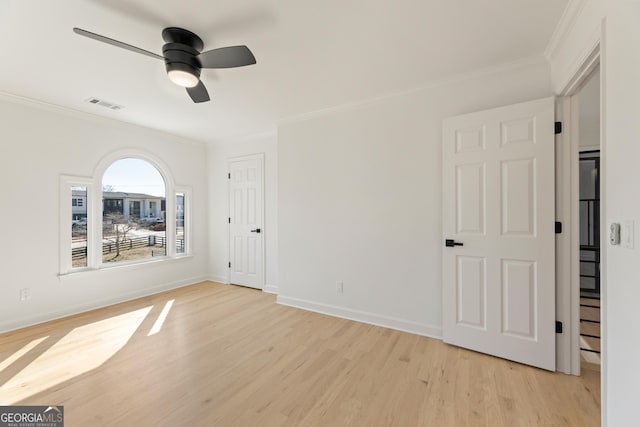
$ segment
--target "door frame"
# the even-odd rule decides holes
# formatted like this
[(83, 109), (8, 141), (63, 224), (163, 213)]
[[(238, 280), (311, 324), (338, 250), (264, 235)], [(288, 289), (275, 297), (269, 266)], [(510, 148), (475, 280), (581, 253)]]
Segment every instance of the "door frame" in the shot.
[[(266, 186), (265, 181), (265, 153), (261, 152), (253, 154), (226, 158), (226, 172), (229, 177), (231, 163), (238, 161), (251, 160), (257, 160), (261, 166), (261, 181), (262, 203), (261, 210), (263, 223), (261, 227), (262, 233), (261, 247), (262, 259), (262, 279), (260, 285), (260, 290), (264, 292), (266, 280), (266, 261), (265, 242), (269, 231), (265, 228), (266, 216), (265, 202), (266, 198), (265, 191)], [(230, 263), (231, 251), (231, 225), (227, 220), (227, 259)], [(230, 177), (227, 181), (227, 215), (229, 219), (231, 215), (231, 204)], [(230, 276), (232, 271), (227, 267), (226, 284), (231, 284)]]
[[(595, 69), (600, 67), (600, 151), (601, 155), (600, 186), (604, 189), (606, 180), (605, 106), (605, 71), (601, 63), (602, 47), (599, 39), (576, 67), (574, 75), (560, 93), (556, 111), (557, 120), (563, 121), (563, 130), (556, 153), (561, 153), (557, 167), (556, 207), (557, 220), (563, 222), (563, 229), (566, 236), (557, 238), (557, 246), (556, 299), (558, 319), (566, 323), (564, 328), (565, 334), (559, 334), (557, 341), (557, 370), (568, 374), (581, 375), (580, 352), (580, 312), (579, 213), (579, 107), (575, 96), (591, 76)], [(601, 249), (601, 376), (602, 398), (606, 397), (604, 392), (606, 368), (606, 251)], [(606, 193), (601, 195), (600, 212), (601, 242), (606, 242)]]

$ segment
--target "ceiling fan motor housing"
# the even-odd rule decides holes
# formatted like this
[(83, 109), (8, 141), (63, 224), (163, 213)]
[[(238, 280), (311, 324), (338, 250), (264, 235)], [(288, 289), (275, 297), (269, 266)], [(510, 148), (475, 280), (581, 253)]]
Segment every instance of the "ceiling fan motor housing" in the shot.
[(167, 72), (175, 70), (184, 71), (194, 75), (199, 78), (201, 71), (201, 63), (197, 58), (204, 46), (203, 41), (195, 34), (185, 29), (174, 27), (170, 27), (163, 30), (162, 35), (166, 43), (163, 47), (163, 54)]

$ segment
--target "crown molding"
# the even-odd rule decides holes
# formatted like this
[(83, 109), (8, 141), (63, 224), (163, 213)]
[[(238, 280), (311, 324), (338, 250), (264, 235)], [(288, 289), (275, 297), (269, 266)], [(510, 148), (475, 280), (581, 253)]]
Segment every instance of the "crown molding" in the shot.
[(544, 55), (547, 60), (550, 60), (555, 54), (560, 45), (564, 42), (568, 34), (570, 34), (577, 20), (587, 3), (587, 0), (569, 0), (557, 25), (544, 51)]
[(279, 126), (294, 123), (325, 115), (352, 110), (380, 103), (396, 98), (411, 95), (470, 80), (534, 66), (539, 65), (543, 65), (548, 66), (548, 61), (543, 55), (535, 55), (509, 62), (457, 74), (440, 79), (434, 80), (425, 84), (406, 90), (391, 93), (375, 97), (307, 112), (282, 118), (275, 122)]
[(210, 142), (210, 146), (215, 148), (244, 143), (251, 142), (258, 140), (269, 138), (277, 138), (277, 129), (273, 128), (268, 130), (237, 135), (228, 138), (211, 140)]
[(4, 91), (0, 91), (0, 99), (7, 102), (26, 106), (83, 120), (90, 120), (123, 127), (132, 127), (158, 133), (179, 139), (181, 143), (183, 143), (199, 147), (206, 147), (207, 143), (203, 141), (192, 139), (162, 130), (145, 126), (130, 122), (96, 114), (35, 99), (19, 95)]

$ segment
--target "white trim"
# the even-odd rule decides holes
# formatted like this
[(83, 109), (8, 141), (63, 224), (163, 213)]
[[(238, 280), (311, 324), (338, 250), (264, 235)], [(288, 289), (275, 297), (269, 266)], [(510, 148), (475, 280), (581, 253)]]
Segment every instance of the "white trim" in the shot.
[(267, 138), (277, 136), (277, 129), (273, 129), (267, 131), (242, 134), (227, 138), (214, 140), (211, 144), (211, 146), (216, 147), (229, 146), (227, 145), (242, 143), (250, 142)]
[[(264, 291), (266, 279), (266, 247), (265, 242), (267, 237), (268, 231), (266, 227), (266, 204), (265, 161), (265, 152), (261, 152), (252, 154), (226, 158), (227, 172), (228, 177), (230, 173), (230, 164), (237, 161), (252, 160), (258, 160), (260, 163), (262, 188), (261, 189), (262, 195), (261, 199), (262, 205), (262, 224), (261, 228), (262, 234), (261, 244), (262, 260), (262, 277), (260, 285), (260, 289)], [(227, 223), (227, 254), (228, 262), (230, 262), (231, 252), (231, 240), (230, 223)], [(232, 217), (231, 216), (230, 183), (230, 179), (227, 179), (227, 202), (228, 218)], [(232, 271), (227, 267), (227, 277), (225, 283), (231, 283), (230, 276)]]
[[(92, 177), (79, 177), (67, 175), (60, 175), (59, 180), (59, 269), (58, 273), (59, 277), (74, 276), (81, 273), (86, 274), (93, 271), (106, 270), (134, 265), (144, 265), (178, 259), (189, 259), (192, 255), (191, 238), (193, 234), (191, 222), (191, 200), (192, 188), (185, 186), (175, 187), (173, 180), (173, 176), (169, 167), (160, 159), (145, 150), (127, 148), (114, 151), (104, 156), (94, 168)], [(155, 167), (161, 175), (165, 183), (165, 216), (166, 256), (151, 260), (147, 259), (124, 262), (113, 265), (102, 264), (102, 182), (104, 173), (114, 162), (128, 158), (136, 158), (147, 162)], [(72, 268), (71, 249), (71, 218), (70, 187), (72, 186), (85, 186), (88, 192), (87, 203), (87, 234), (88, 238), (87, 257), (87, 266), (80, 268)], [(185, 210), (185, 230), (187, 247), (185, 254), (175, 254), (176, 244), (175, 238), (176, 230), (176, 204), (175, 195), (177, 191), (185, 194), (186, 201)]]
[(296, 298), (283, 296), (277, 296), (277, 303), (283, 305), (336, 317), (379, 326), (432, 338), (442, 339), (442, 332), (441, 328), (436, 326), (423, 324), (403, 319), (366, 312), (304, 300)]
[(366, 106), (386, 102), (391, 99), (405, 96), (446, 86), (450, 84), (524, 68), (529, 68), (535, 65), (548, 65), (547, 59), (540, 55), (536, 55), (514, 61), (459, 74), (433, 81), (411, 89), (391, 93), (376, 97), (361, 100), (349, 103), (294, 115), (277, 120), (276, 123), (279, 127), (284, 124), (294, 123), (325, 115), (357, 109)]
[(544, 52), (544, 56), (549, 60), (555, 55), (558, 48), (571, 32), (577, 20), (587, 2), (584, 0), (570, 0), (566, 6), (560, 19), (550, 39)]
[[(605, 18), (602, 22), (601, 48), (600, 53), (601, 57), (600, 74), (600, 187), (606, 189), (600, 193), (600, 216), (602, 224), (600, 242), (608, 242), (608, 229), (609, 220), (606, 214), (607, 202), (607, 154), (606, 150), (607, 142), (607, 113), (606, 109), (607, 101), (606, 83), (607, 79), (607, 51), (606, 28), (607, 22)], [(607, 258), (608, 250), (601, 251), (601, 258), (600, 262), (601, 270), (601, 374), (600, 382), (601, 392), (601, 427), (606, 427), (608, 423), (608, 329), (608, 296), (607, 271), (608, 267)]]
[(571, 293), (570, 339), (571, 343), (571, 374), (579, 376), (581, 372), (580, 349), (580, 237), (579, 175), (579, 104), (577, 98), (572, 96), (570, 100), (570, 113), (568, 127), (570, 134), (567, 140), (570, 146), (570, 190), (569, 194), (570, 212), (568, 228), (570, 235), (570, 255), (569, 259), (571, 271), (570, 275)]
[[(570, 212), (569, 225), (571, 240), (570, 244), (571, 286), (571, 323), (570, 327), (571, 337), (571, 374), (580, 376), (581, 370), (580, 345), (580, 281), (579, 202), (579, 154), (580, 150), (579, 141), (579, 91), (593, 74), (593, 71), (600, 65), (600, 42), (596, 46), (597, 50), (591, 53), (585, 61), (577, 70), (576, 75), (572, 77), (565, 91), (570, 97), (570, 111), (569, 122), (567, 127), (570, 134), (568, 138), (570, 145)], [(601, 198), (601, 234), (606, 231), (604, 215), (605, 203)], [(604, 329), (601, 308), (601, 349), (603, 358), (605, 354), (602, 333)], [(600, 184), (603, 189), (604, 172), (601, 166), (600, 175)], [(601, 275), (601, 298), (606, 292)], [(605, 267), (601, 249), (601, 269)], [(601, 113), (603, 110), (603, 102), (601, 98), (600, 105)], [(601, 242), (607, 242), (606, 238), (601, 238)], [(601, 144), (604, 138), (601, 130)], [(601, 94), (603, 89), (601, 74)], [(603, 119), (601, 114), (600, 120), (602, 127)]]
[(142, 125), (122, 119), (114, 118), (55, 104), (19, 95), (4, 91), (0, 91), (0, 99), (11, 103), (23, 105), (47, 111), (65, 115), (85, 120), (93, 120), (105, 123), (116, 124), (120, 126), (133, 127), (152, 131), (166, 136), (166, 135), (182, 140), (179, 142), (199, 147), (208, 147), (208, 141), (192, 139), (163, 130)]
[[(177, 227), (177, 216), (175, 211), (177, 207), (176, 197), (178, 193), (182, 193), (184, 197), (183, 202), (183, 206), (184, 210), (183, 215), (184, 233), (185, 247), (184, 253), (179, 254), (175, 251), (175, 257), (179, 258), (191, 255), (193, 246), (192, 243), (192, 235), (193, 237), (192, 228), (192, 196), (193, 192), (191, 186), (179, 186), (175, 185), (173, 197), (174, 199), (174, 227)], [(174, 228), (174, 243), (175, 245), (176, 235), (176, 231)], [(167, 215), (165, 215), (165, 222), (167, 219)]]
[[(603, 21), (597, 41), (586, 55), (581, 56), (582, 62), (578, 61), (573, 73), (563, 88), (562, 93), (571, 97), (571, 114), (569, 118), (570, 123), (565, 127), (571, 131), (571, 194), (571, 206), (570, 227), (572, 236), (571, 241), (571, 286), (572, 296), (571, 305), (574, 310), (571, 314), (572, 347), (576, 350), (576, 354), (572, 354), (572, 374), (580, 375), (579, 326), (579, 206), (579, 182), (578, 175), (579, 161), (578, 108), (576, 108), (577, 100), (574, 96), (590, 76), (595, 67), (600, 66), (600, 153), (601, 158), (600, 181), (601, 188), (606, 188), (606, 87), (605, 83), (606, 71), (606, 54), (605, 31), (606, 21)], [(601, 254), (601, 350), (601, 425), (607, 426), (607, 339), (606, 333), (607, 317), (606, 251), (602, 250)], [(601, 197), (600, 209), (601, 227), (601, 242), (607, 242), (606, 192), (602, 192)]]
[(562, 95), (569, 96), (577, 93), (582, 86), (588, 79), (592, 73), (600, 64), (600, 41), (599, 38), (591, 44), (589, 48), (578, 60), (573, 68), (574, 72), (563, 86)]
[[(171, 258), (175, 257), (175, 231), (176, 224), (175, 217), (175, 185), (173, 179), (173, 175), (169, 166), (162, 160), (148, 151), (135, 148), (125, 148), (116, 150), (102, 157), (94, 169), (93, 175), (94, 183), (94, 188), (98, 188), (102, 189), (103, 177), (106, 171), (113, 163), (124, 159), (133, 158), (148, 162), (157, 169), (164, 181), (165, 185), (165, 206), (166, 210), (165, 219), (165, 237), (172, 236), (166, 239), (166, 250), (167, 258)], [(95, 236), (102, 236), (102, 221), (93, 221), (93, 226), (90, 227), (94, 242), (92, 245), (94, 256), (90, 260), (89, 268), (103, 268), (102, 257), (102, 238), (96, 240)], [(91, 198), (94, 208), (90, 211), (94, 219), (102, 218), (102, 191), (94, 194)]]
[(60, 310), (55, 310), (44, 313), (39, 313), (34, 316), (29, 316), (18, 319), (13, 319), (4, 322), (0, 322), (0, 333), (4, 333), (74, 315), (106, 307), (125, 302), (175, 289), (184, 287), (203, 282), (209, 280), (205, 277), (196, 277), (172, 282), (143, 289), (113, 297), (104, 299), (97, 301), (84, 303), (73, 307)]
[(58, 278), (62, 283), (70, 280), (74, 280), (79, 277), (83, 279), (89, 279), (95, 274), (103, 274), (100, 272), (106, 272), (114, 270), (124, 270), (129, 271), (141, 270), (145, 268), (152, 267), (157, 264), (161, 264), (187, 261), (193, 259), (193, 255), (187, 255), (189, 256), (170, 257), (166, 256), (162, 257), (145, 258), (140, 260), (124, 261), (117, 263), (107, 265), (103, 264), (100, 268), (78, 268), (65, 274), (59, 274)]
[[(93, 179), (90, 177), (82, 177), (67, 175), (60, 175), (59, 180), (59, 240), (59, 274), (65, 274), (83, 270), (90, 266), (89, 261), (92, 256), (92, 241), (95, 237), (90, 234), (92, 224), (88, 214), (92, 208), (92, 196), (94, 188)], [(72, 225), (71, 219), (72, 215), (71, 199), (72, 195), (71, 186), (85, 187), (87, 192), (86, 206), (87, 212), (87, 267), (75, 268), (72, 265), (72, 257), (71, 253), (72, 243), (71, 229)]]
[(207, 280), (217, 283), (222, 284), (228, 285), (229, 284), (228, 279), (227, 277), (219, 275), (209, 275)]
[(279, 287), (277, 285), (265, 284), (264, 289), (263, 287), (263, 292), (278, 295), (279, 291)]
[(572, 345), (572, 314), (575, 310), (572, 306), (572, 278), (571, 246), (572, 242), (571, 197), (571, 135), (570, 116), (571, 110), (569, 97), (558, 97), (556, 101), (556, 120), (564, 123), (563, 132), (556, 136), (556, 221), (560, 221), (563, 225), (563, 232), (556, 235), (556, 320), (562, 322), (564, 326), (563, 334), (556, 334), (556, 369), (560, 372), (572, 374), (572, 354), (576, 352)]

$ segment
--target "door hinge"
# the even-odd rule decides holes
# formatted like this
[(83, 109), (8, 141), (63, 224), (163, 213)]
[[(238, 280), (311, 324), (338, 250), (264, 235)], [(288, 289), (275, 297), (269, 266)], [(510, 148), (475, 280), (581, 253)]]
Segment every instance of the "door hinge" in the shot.
[(232, 174), (228, 173), (228, 179), (231, 179), (231, 175)]
[(231, 262), (229, 262), (228, 265), (229, 268), (231, 268)]
[(555, 324), (555, 332), (558, 333), (563, 333), (563, 323), (559, 321), (556, 321)]
[(562, 122), (558, 121), (556, 122), (555, 123), (555, 134), (561, 134), (563, 130), (563, 126)]
[(562, 222), (556, 221), (555, 224), (555, 233), (557, 234), (561, 234), (563, 229), (562, 224)]

